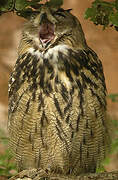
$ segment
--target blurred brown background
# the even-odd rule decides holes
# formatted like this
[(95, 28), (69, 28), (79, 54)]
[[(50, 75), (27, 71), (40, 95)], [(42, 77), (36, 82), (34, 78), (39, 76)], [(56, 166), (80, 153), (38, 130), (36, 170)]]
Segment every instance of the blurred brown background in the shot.
[[(108, 93), (118, 93), (118, 32), (117, 32), (111, 28), (109, 28), (104, 31), (103, 32), (102, 27), (96, 26), (91, 22), (89, 20), (85, 20), (84, 17), (84, 13), (86, 9), (87, 8), (91, 6), (92, 0), (85, 0), (81, 1), (77, 0), (64, 0), (64, 4), (63, 6), (65, 9), (72, 8), (72, 13), (79, 18), (79, 19), (81, 23), (89, 46), (97, 53), (101, 60), (103, 64), (106, 81), (107, 89), (108, 89)], [(23, 18), (19, 17), (12, 13), (8, 13), (1, 16), (0, 17), (0, 128), (4, 129), (7, 134), (7, 120), (8, 98), (8, 80), (14, 64), (17, 58), (17, 50), (20, 38), (21, 38), (21, 32), (23, 25), (25, 21)], [(108, 101), (108, 111), (111, 116), (116, 119), (118, 119), (118, 103), (112, 103), (109, 99)], [(109, 170), (113, 170), (118, 169), (118, 164), (116, 160), (116, 157), (118, 160), (118, 156), (116, 153), (116, 155), (112, 157), (112, 163), (106, 168)]]

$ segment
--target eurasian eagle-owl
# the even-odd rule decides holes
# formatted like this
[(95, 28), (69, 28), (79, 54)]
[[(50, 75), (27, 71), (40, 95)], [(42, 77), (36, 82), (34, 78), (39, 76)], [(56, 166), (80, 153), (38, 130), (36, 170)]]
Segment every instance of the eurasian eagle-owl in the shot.
[(71, 14), (69, 10), (50, 8), (43, 6), (40, 12), (25, 25), (18, 51), (18, 58), (11, 76), (9, 86), (9, 122), (10, 144), (12, 150), (15, 155), (18, 168), (20, 170), (31, 168), (41, 168), (45, 170), (48, 169), (52, 172), (67, 174), (77, 175), (81, 173), (95, 172), (96, 168), (104, 158), (106, 153), (106, 149), (109, 143), (109, 137), (106, 119), (106, 88), (102, 65), (95, 52), (88, 47), (80, 24), (76, 17)]

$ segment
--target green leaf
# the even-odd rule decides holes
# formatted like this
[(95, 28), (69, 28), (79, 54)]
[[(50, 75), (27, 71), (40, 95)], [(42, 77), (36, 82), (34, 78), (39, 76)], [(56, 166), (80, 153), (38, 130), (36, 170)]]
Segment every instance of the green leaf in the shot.
[(85, 19), (90, 19), (94, 24), (98, 25), (102, 25), (104, 29), (109, 26), (113, 25), (116, 30), (118, 31), (118, 10), (116, 13), (116, 9), (118, 9), (118, 0), (117, 0), (110, 2), (105, 1), (101, 0), (94, 0), (91, 7), (92, 8), (88, 8), (85, 13)]
[(7, 11), (12, 8), (13, 5), (12, 0), (0, 0), (0, 11)]
[(108, 165), (110, 163), (110, 159), (111, 158), (107, 157), (103, 160), (102, 164), (104, 165)]
[(96, 169), (96, 173), (101, 173), (106, 171), (103, 165), (100, 166), (100, 167)]
[(32, 1), (26, 0), (16, 0), (15, 7), (17, 11), (23, 10), (30, 7), (30, 6), (34, 5), (39, 6), (39, 2), (42, 0), (30, 0)]
[(111, 147), (110, 154), (117, 153), (118, 151), (118, 139), (114, 139), (116, 140), (113, 140)]
[(118, 94), (109, 94), (108, 97), (113, 101), (111, 102), (115, 102), (118, 101)]
[(118, 0), (115, 0), (115, 6), (118, 11)]
[(91, 17), (94, 17), (96, 14), (96, 9), (92, 8), (88, 8), (85, 12), (84, 18), (87, 19)]
[(45, 4), (49, 5), (47, 6), (57, 7), (61, 7), (59, 6), (63, 5), (63, 0), (51, 0)]
[(29, 4), (30, 3), (26, 0), (16, 0), (15, 6), (16, 10), (22, 10), (26, 8)]
[(33, 13), (32, 9), (30, 8), (28, 8), (22, 11), (23, 10), (20, 11), (18, 11), (15, 13), (19, 16), (23, 17), (27, 19), (29, 19)]
[(118, 26), (118, 12), (115, 13), (110, 15), (109, 18), (110, 22), (115, 26)]

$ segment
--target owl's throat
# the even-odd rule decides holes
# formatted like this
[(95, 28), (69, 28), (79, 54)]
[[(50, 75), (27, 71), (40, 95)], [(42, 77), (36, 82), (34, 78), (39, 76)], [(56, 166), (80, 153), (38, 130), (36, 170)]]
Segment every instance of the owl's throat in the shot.
[(54, 26), (51, 22), (47, 22), (45, 23), (44, 23), (40, 25), (39, 38), (42, 43), (47, 43), (53, 40), (55, 36), (54, 35)]

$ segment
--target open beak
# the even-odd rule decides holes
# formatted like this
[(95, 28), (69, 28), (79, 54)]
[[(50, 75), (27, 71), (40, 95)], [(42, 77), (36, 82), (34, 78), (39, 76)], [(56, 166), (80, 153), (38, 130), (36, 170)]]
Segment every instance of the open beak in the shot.
[(55, 36), (54, 33), (54, 24), (50, 22), (47, 18), (47, 15), (45, 13), (41, 15), (40, 22), (40, 23), (39, 38), (42, 43), (47, 43), (53, 40)]

